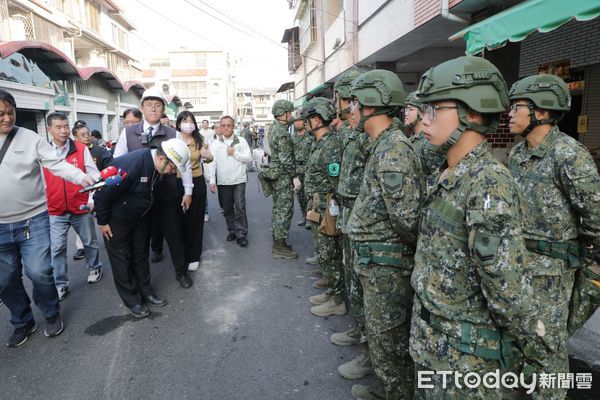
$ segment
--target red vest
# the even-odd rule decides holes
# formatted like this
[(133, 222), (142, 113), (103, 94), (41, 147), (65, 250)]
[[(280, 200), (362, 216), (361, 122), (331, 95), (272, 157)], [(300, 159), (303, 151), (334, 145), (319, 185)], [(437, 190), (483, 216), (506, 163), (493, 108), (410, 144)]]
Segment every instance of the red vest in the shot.
[[(44, 175), (46, 183), (46, 192), (48, 211), (50, 215), (63, 215), (67, 213), (78, 214), (85, 214), (86, 210), (80, 210), (80, 206), (88, 204), (89, 193), (78, 193), (82, 186), (74, 184), (54, 175), (48, 169), (43, 168)], [(65, 161), (85, 172), (84, 152), (86, 148), (84, 144), (69, 139), (68, 143), (69, 149)]]

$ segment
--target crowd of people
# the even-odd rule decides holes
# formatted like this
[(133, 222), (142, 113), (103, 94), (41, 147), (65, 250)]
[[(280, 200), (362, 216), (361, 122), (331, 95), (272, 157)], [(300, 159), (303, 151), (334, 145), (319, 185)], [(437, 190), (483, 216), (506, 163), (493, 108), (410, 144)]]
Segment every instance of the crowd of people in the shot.
[[(311, 230), (316, 254), (305, 261), (320, 266), (314, 287), (325, 291), (309, 298), (311, 313), (321, 318), (352, 313), (356, 327), (330, 336), (333, 345), (361, 347), (356, 358), (338, 367), (339, 375), (354, 380), (375, 372), (377, 385), (353, 385), (352, 394), (356, 399), (500, 399), (501, 388), (454, 384), (436, 371), (484, 374), (498, 370), (520, 372), (530, 383), (537, 374), (566, 374), (569, 370), (566, 340), (598, 306), (589, 295), (589, 280), (600, 279), (590, 266), (600, 258), (600, 176), (588, 150), (557, 127), (571, 103), (566, 82), (553, 75), (535, 75), (516, 81), (509, 91), (499, 69), (481, 57), (459, 57), (431, 68), (422, 77), (416, 91), (407, 95), (397, 74), (379, 69), (363, 72), (352, 70), (341, 75), (334, 85), (334, 100), (315, 96), (297, 110), (290, 101), (277, 100), (271, 109), (275, 119), (266, 137), (270, 163), (262, 166), (258, 177), (266, 195), (272, 195), (272, 257), (291, 261), (299, 256), (288, 243), (296, 196), (303, 217), (297, 224)], [(140, 319), (168, 303), (152, 287), (149, 263), (161, 261), (164, 241), (168, 246), (176, 280), (183, 289), (194, 285), (189, 272), (199, 268), (207, 210), (207, 189), (217, 194), (230, 240), (242, 247), (249, 246), (245, 191), (254, 148), (260, 147), (263, 135), (247, 126), (237, 135), (234, 118), (224, 115), (212, 130), (205, 119), (199, 127), (191, 111), (180, 112), (173, 128), (164, 114), (166, 101), (161, 91), (151, 88), (142, 95), (141, 108), (124, 112), (124, 129), (110, 152), (95, 139), (84, 121), (77, 121), (71, 130), (66, 115), (54, 112), (47, 116), (50, 144), (32, 131), (15, 126), (16, 102), (10, 93), (0, 90), (0, 296), (10, 311), (14, 331), (7, 344), (18, 348), (37, 328), (21, 278), (23, 270), (33, 283), (33, 300), (45, 317), (45, 336), (54, 337), (64, 330), (59, 303), (68, 293), (66, 245), (69, 227), (76, 231), (88, 270), (88, 283), (98, 282), (103, 277), (94, 214), (104, 240), (117, 291), (127, 309)], [(510, 133), (525, 137), (509, 152), (508, 167), (493, 157), (486, 138), (498, 128), (501, 116), (508, 114)], [(533, 399), (564, 399), (567, 388), (535, 386)], [(429, 373), (426, 387), (415, 383), (422, 373)]]
[(203, 121), (200, 129), (192, 112), (182, 110), (172, 127), (164, 112), (166, 101), (161, 91), (150, 88), (142, 96), (140, 109), (129, 109), (123, 113), (124, 129), (113, 147), (93, 136), (85, 121), (77, 120), (71, 130), (67, 115), (54, 111), (46, 117), (49, 144), (34, 132), (15, 125), (17, 106), (12, 94), (0, 90), (0, 167), (7, 176), (2, 182), (0, 200), (3, 204), (0, 213), (0, 298), (10, 311), (14, 331), (7, 341), (9, 347), (20, 347), (37, 328), (22, 280), (22, 270), (32, 282), (34, 302), (46, 318), (45, 333), (49, 338), (59, 335), (64, 329), (59, 302), (65, 299), (69, 292), (67, 253), (68, 232), (72, 226), (77, 236), (74, 260), (84, 259), (88, 269), (87, 282), (91, 284), (101, 280), (103, 272), (94, 217), (102, 234), (117, 291), (127, 309), (136, 317), (143, 318), (150, 314), (150, 307), (164, 307), (168, 302), (157, 294), (151, 283), (149, 263), (162, 261), (163, 242), (167, 242), (176, 280), (183, 289), (193, 287), (190, 272), (198, 269), (202, 252), (204, 224), (207, 219), (207, 179), (212, 192), (217, 192), (229, 233), (227, 240), (235, 240), (240, 247), (248, 247), (245, 199), (246, 168), (252, 157), (250, 147), (244, 138), (234, 134), (234, 118), (224, 115), (215, 131), (208, 128), (208, 121)]
[[(416, 91), (406, 95), (403, 84), (396, 74), (385, 70), (347, 71), (334, 83), (334, 100), (315, 96), (297, 111), (289, 101), (278, 100), (272, 108), (276, 120), (268, 135), (272, 163), (258, 174), (265, 193), (273, 196), (272, 226), (273, 236), (272, 254), (275, 259), (294, 259), (298, 255), (286, 242), (291, 224), (294, 190), (305, 219), (297, 223), (312, 228), (316, 256), (305, 261), (318, 264), (321, 278), (312, 285), (325, 291), (309, 298), (312, 314), (321, 317), (344, 315), (349, 309), (357, 324), (353, 329), (331, 335), (331, 343), (341, 346), (357, 345), (361, 350), (355, 359), (339, 366), (338, 373), (346, 379), (356, 379), (375, 372), (377, 384), (352, 386), (351, 394), (358, 399), (498, 399), (507, 394), (538, 399), (564, 399), (569, 385), (544, 385), (543, 374), (556, 381), (570, 372), (566, 340), (599, 307), (600, 275), (591, 265), (600, 259), (600, 176), (590, 153), (581, 143), (559, 130), (558, 124), (570, 107), (570, 91), (562, 79), (553, 75), (533, 75), (518, 81), (509, 90), (501, 73), (491, 62), (479, 57), (459, 57), (431, 68), (422, 77)], [(510, 152), (507, 167), (494, 157), (486, 138), (498, 128), (501, 117), (508, 115), (510, 133), (524, 137)], [(531, 388), (482, 385), (482, 378), (497, 371), (519, 373)], [(452, 374), (478, 374), (479, 384), (461, 384)], [(286, 129), (293, 121), (295, 134), (291, 137)]]

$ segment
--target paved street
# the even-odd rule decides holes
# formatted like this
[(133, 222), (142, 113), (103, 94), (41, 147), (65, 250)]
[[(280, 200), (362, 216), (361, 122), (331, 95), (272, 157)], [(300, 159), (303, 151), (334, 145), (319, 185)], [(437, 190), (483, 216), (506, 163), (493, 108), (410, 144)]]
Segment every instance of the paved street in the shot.
[(211, 221), (205, 226), (205, 241), (201, 267), (194, 275), (195, 285), (187, 290), (179, 288), (169, 260), (152, 265), (153, 286), (169, 301), (168, 307), (156, 309), (149, 319), (137, 320), (126, 311), (116, 293), (105, 250), (101, 251), (105, 274), (99, 284), (85, 284), (86, 272), (83, 261), (72, 261), (74, 238), (70, 238), (69, 258), (70, 294), (61, 304), (66, 327), (64, 333), (51, 340), (43, 335), (44, 322), (38, 310), (34, 309), (39, 328), (21, 348), (9, 349), (3, 344), (12, 331), (6, 307), (0, 306), (0, 335), (3, 342), (0, 348), (0, 399), (137, 399), (348, 399), (353, 382), (342, 379), (335, 371), (338, 365), (355, 357), (358, 348), (340, 348), (329, 343), (329, 334), (350, 328), (350, 317), (318, 318), (309, 312), (308, 297), (319, 292), (310, 286), (315, 279), (311, 272), (314, 268), (303, 261), (312, 251), (311, 232), (296, 226), (298, 210), (292, 223), (291, 245), (301, 253), (296, 261), (274, 261), (271, 256), (270, 214), (271, 200), (259, 193), (255, 173), (251, 173), (247, 193), (250, 246), (245, 249), (225, 240), (226, 232), (224, 220), (218, 209), (216, 195), (209, 195)]

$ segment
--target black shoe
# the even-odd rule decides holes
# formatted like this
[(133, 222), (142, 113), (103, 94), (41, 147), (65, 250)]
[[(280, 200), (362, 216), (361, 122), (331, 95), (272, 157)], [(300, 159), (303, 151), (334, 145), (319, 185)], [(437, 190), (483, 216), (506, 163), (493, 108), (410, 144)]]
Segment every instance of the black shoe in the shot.
[(64, 325), (59, 313), (58, 313), (52, 317), (46, 319), (46, 327), (44, 333), (46, 337), (54, 337), (59, 335), (64, 329)]
[(7, 346), (15, 348), (20, 346), (27, 341), (29, 335), (33, 334), (37, 329), (36, 322), (33, 320), (26, 325), (22, 327), (15, 329), (12, 335), (8, 338)]
[(154, 263), (160, 262), (163, 258), (162, 251), (152, 251), (151, 262)]
[(75, 260), (80, 260), (84, 258), (85, 258), (85, 253), (84, 249), (76, 249), (78, 250), (74, 253), (73, 258)]
[(242, 247), (246, 247), (248, 246), (248, 242), (246, 238), (244, 237), (237, 239), (237, 244)]
[(146, 305), (141, 304), (137, 304), (128, 309), (134, 317), (139, 318), (144, 318), (150, 315), (150, 312)]
[(228, 241), (232, 241), (236, 240), (236, 234), (234, 233), (229, 233), (226, 239)]
[(167, 303), (166, 299), (161, 298), (155, 295), (148, 295), (145, 299), (145, 300), (147, 304), (152, 306), (163, 307), (167, 305)]
[(186, 274), (184, 275), (177, 275), (176, 278), (182, 288), (190, 288), (193, 284), (193, 282), (190, 277)]

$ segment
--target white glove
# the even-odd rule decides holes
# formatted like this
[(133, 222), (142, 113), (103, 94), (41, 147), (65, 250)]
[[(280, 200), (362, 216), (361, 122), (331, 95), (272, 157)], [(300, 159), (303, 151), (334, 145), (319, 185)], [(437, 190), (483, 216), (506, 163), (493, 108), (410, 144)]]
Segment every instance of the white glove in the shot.
[(302, 185), (302, 184), (299, 178), (298, 177), (294, 177), (293, 179), (294, 191), (297, 192), (301, 189)]

